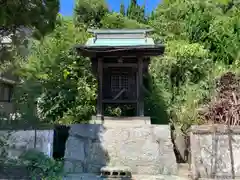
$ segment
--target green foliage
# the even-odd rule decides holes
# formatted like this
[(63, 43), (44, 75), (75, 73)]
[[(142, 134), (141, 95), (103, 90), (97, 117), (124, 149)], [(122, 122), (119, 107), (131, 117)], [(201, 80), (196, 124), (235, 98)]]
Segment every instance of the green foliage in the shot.
[(120, 105), (118, 104), (111, 104), (109, 107), (107, 104), (107, 108), (106, 108), (104, 113), (106, 116), (121, 117), (135, 116), (136, 110), (133, 106), (125, 104)]
[(31, 177), (34, 179), (38, 179), (40, 178), (44, 180), (44, 179), (48, 180), (47, 179), (59, 180), (62, 179), (63, 173), (63, 164), (61, 161), (57, 161), (53, 159), (50, 158), (44, 154), (35, 150), (29, 150), (21, 155), (19, 158), (22, 164), (23, 164), (28, 167), (27, 168), (30, 173)]
[(120, 15), (121, 13), (124, 17), (125, 15), (125, 6), (123, 2), (122, 2), (120, 6)]
[[(231, 5), (231, 1), (205, 1), (193, 0), (187, 1), (181, 0), (179, 1), (174, 1), (170, 3), (166, 2), (158, 6), (158, 7), (152, 16), (150, 23), (157, 31), (158, 35), (162, 37), (167, 40), (176, 39), (184, 39), (188, 40), (193, 43), (196, 42), (203, 44), (205, 48), (209, 49), (211, 52), (211, 56), (213, 56), (213, 60), (223, 61), (227, 64), (231, 64), (235, 60), (237, 59), (239, 55), (238, 51), (239, 41), (239, 5)], [(228, 6), (228, 11), (225, 10)], [(232, 45), (226, 44), (228, 43)]]
[(127, 16), (129, 19), (133, 19), (141, 23), (142, 23), (146, 22), (145, 15), (145, 6), (142, 6), (142, 7), (138, 5), (136, 0), (131, 0), (130, 3), (129, 7), (127, 9)]
[[(192, 87), (195, 89), (193, 92), (197, 89), (197, 93), (203, 91), (201, 87), (195, 88), (196, 84), (197, 84), (204, 80), (208, 71), (210, 71), (210, 66), (208, 58), (208, 51), (204, 49), (202, 45), (196, 44), (191, 44), (185, 41), (169, 41), (166, 45), (166, 49), (165, 56), (161, 58), (156, 58), (152, 60), (150, 67), (150, 72), (153, 79), (153, 85), (154, 93), (151, 94), (151, 99), (159, 103), (158, 99), (161, 99), (162, 105), (160, 104), (162, 106), (165, 104), (166, 111), (178, 111), (177, 109), (181, 106), (185, 106), (182, 108), (192, 108), (192, 106), (188, 107), (184, 107), (189, 105), (189, 99), (183, 94), (191, 92), (185, 92), (188, 90), (190, 91)], [(202, 96), (198, 99), (196, 99), (196, 102), (201, 100)], [(183, 118), (180, 121), (184, 124), (183, 120), (187, 120)], [(196, 98), (198, 96), (191, 96), (192, 98)], [(189, 110), (184, 112), (189, 114)], [(181, 115), (185, 114), (182, 110)], [(159, 119), (163, 119), (160, 115)], [(191, 110), (194, 111), (194, 109)]]
[[(75, 51), (72, 47), (76, 44), (83, 43), (87, 40), (88, 34), (84, 31), (80, 29), (76, 29), (71, 21), (63, 21), (62, 24), (57, 27), (53, 33), (44, 39), (43, 43), (34, 42), (27, 63), (23, 64), (19, 74), (23, 80), (23, 83), (19, 85), (16, 99), (18, 100), (19, 110), (23, 113), (27, 114), (29, 112), (33, 117), (35, 113), (34, 108), (35, 109), (37, 103), (37, 114), (40, 119), (52, 122), (59, 122), (62, 118), (67, 117), (75, 120), (70, 123), (84, 121), (89, 118), (95, 107), (95, 97), (96, 85), (95, 80), (91, 72), (91, 64), (89, 59), (86, 59), (77, 55)], [(30, 111), (26, 109), (31, 107)], [(64, 119), (64, 123), (68, 123)]]
[(75, 6), (75, 11), (74, 15), (75, 25), (83, 25), (88, 28), (97, 28), (101, 27), (101, 20), (109, 11), (107, 6), (104, 0), (77, 0)]
[[(239, 22), (240, 10), (240, 5), (238, 1), (232, 0), (217, 0), (213, 1), (201, 0), (165, 0), (161, 2), (154, 12), (153, 11), (148, 19), (145, 15), (145, 6), (141, 7), (137, 4), (136, 0), (132, 0), (125, 14), (125, 9), (123, 3), (121, 6), (121, 13), (109, 12), (105, 1), (101, 0), (78, 0), (75, 7), (74, 22), (60, 20), (59, 24), (54, 31), (41, 42), (34, 42), (28, 62), (23, 65), (20, 73), (24, 82), (21, 86), (19, 99), (29, 108), (35, 107), (36, 102), (42, 119), (49, 119), (54, 122), (61, 121), (65, 123), (72, 122), (81, 122), (87, 119), (94, 109), (96, 94), (96, 82), (90, 71), (90, 61), (76, 55), (69, 50), (76, 43), (84, 44), (89, 36), (86, 32), (86, 28), (107, 28), (130, 29), (145, 28), (152, 27), (155, 31), (152, 36), (155, 40), (163, 42), (166, 46), (165, 56), (153, 58), (150, 65), (150, 77), (146, 77), (147, 81), (145, 109), (146, 115), (151, 116), (154, 123), (169, 122), (169, 120), (181, 126), (186, 130), (191, 124), (200, 123), (198, 116), (198, 108), (210, 99), (214, 91), (214, 79), (228, 71), (239, 72), (240, 20)], [(119, 115), (119, 108), (115, 111), (111, 110), (110, 114)], [(31, 111), (33, 115), (35, 111)]]
[(165, 91), (164, 92), (165, 88), (161, 81), (156, 82), (153, 76), (153, 73), (151, 73), (149, 77), (145, 77), (145, 87), (147, 87), (145, 90), (144, 107), (145, 115), (151, 117), (151, 123), (154, 124), (167, 124), (169, 123), (169, 119), (167, 102), (170, 98), (171, 100), (171, 94), (169, 91)]
[(209, 47), (212, 52), (214, 60), (219, 61), (221, 61), (227, 64), (232, 64), (234, 61), (239, 60), (240, 55), (239, 51), (240, 41), (240, 21), (238, 17), (240, 14), (238, 13), (237, 12), (236, 16), (231, 17), (220, 17), (214, 20), (209, 29), (209, 41), (206, 43)]
[(147, 28), (148, 26), (144, 24), (142, 24), (135, 20), (129, 19), (118, 13), (110, 13), (103, 17), (103, 20), (102, 18), (101, 22), (103, 28), (114, 29), (134, 29), (143, 28)]
[(0, 30), (3, 30), (4, 33), (9, 33), (9, 34), (13, 33), (18, 29), (16, 28), (25, 27), (29, 27), (33, 29), (34, 30), (34, 34), (39, 38), (54, 30), (56, 21), (57, 15), (59, 11), (59, 0), (23, 0), (11, 1), (3, 0), (2, 2), (1, 0), (0, 13), (0, 26), (1, 26)]
[(59, 0), (16, 0), (12, 1), (4, 0), (0, 0), (0, 7), (0, 58), (1, 64), (0, 71), (4, 72), (12, 68), (14, 69), (18, 67), (19, 59), (14, 56), (26, 56), (27, 48), (29, 44), (28, 39), (30, 35), (36, 39), (40, 40), (53, 31), (57, 23), (57, 18), (59, 10)]
[(120, 107), (113, 108), (109, 106), (108, 108), (107, 106), (106, 113), (105, 111), (106, 115), (117, 117), (120, 117), (122, 115), (122, 111)]
[(9, 138), (11, 135), (11, 133), (10, 132), (6, 132), (0, 135), (0, 148), (1, 146), (0, 151), (0, 159), (6, 160), (6, 159), (8, 155), (9, 141), (8, 143)]
[[(208, 1), (192, 0), (188, 1), (182, 0), (167, 0), (162, 2), (152, 14), (149, 23), (155, 30), (153, 37), (156, 40), (162, 39), (166, 45), (166, 51), (164, 57), (153, 59), (150, 66), (150, 70), (153, 81), (155, 91), (152, 95), (162, 94), (163, 98), (165, 102), (167, 111), (175, 116), (170, 120), (181, 126), (186, 130), (191, 124), (200, 123), (199, 118), (198, 110), (201, 106), (209, 101), (214, 91), (214, 80), (229, 70), (236, 72), (239, 64), (239, 17), (239, 4), (235, 1)], [(152, 99), (157, 99), (153, 97)]]

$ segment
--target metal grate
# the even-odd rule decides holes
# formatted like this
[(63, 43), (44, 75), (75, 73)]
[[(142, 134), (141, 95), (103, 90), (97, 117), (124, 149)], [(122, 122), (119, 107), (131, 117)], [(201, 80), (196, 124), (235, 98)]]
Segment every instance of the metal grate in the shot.
[(120, 179), (119, 178), (127, 180), (131, 180), (132, 179), (132, 175), (131, 170), (127, 167), (104, 167), (102, 168), (101, 169), (101, 177), (104, 178), (116, 178)]

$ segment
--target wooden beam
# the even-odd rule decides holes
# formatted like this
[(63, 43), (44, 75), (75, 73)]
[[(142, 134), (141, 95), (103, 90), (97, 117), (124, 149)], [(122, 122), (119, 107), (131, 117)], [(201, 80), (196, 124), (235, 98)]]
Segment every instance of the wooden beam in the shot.
[(103, 66), (103, 68), (116, 67), (127, 67), (136, 68), (139, 66), (135, 63), (104, 63)]
[(141, 56), (138, 61), (138, 71), (137, 75), (138, 73), (137, 82), (137, 95), (138, 99), (137, 106), (137, 115), (140, 116), (144, 116), (144, 105), (143, 90), (142, 85), (143, 87), (143, 59)]
[(122, 94), (122, 93), (126, 91), (125, 87), (124, 89), (123, 89), (112, 99), (114, 100), (118, 99)]
[(102, 102), (103, 90), (102, 86), (103, 82), (103, 61), (100, 57), (100, 59), (98, 59), (98, 68), (97, 66), (98, 70), (98, 91), (97, 106), (97, 120), (102, 120), (103, 116), (103, 112), (101, 111), (103, 111)]
[(104, 103), (109, 104), (107, 103), (112, 104), (119, 104), (117, 103), (124, 104), (129, 104), (127, 103), (132, 104), (137, 103), (137, 100), (118, 100), (106, 99), (102, 101)]

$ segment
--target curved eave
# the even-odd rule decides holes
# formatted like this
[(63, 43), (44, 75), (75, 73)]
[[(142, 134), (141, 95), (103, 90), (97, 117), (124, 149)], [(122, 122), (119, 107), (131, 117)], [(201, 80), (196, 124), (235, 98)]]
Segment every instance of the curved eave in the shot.
[(83, 56), (88, 57), (107, 56), (158, 56), (163, 54), (165, 49), (165, 46), (163, 45), (139, 46), (118, 46), (120, 47), (112, 46), (92, 46), (76, 45), (75, 47), (78, 52)]

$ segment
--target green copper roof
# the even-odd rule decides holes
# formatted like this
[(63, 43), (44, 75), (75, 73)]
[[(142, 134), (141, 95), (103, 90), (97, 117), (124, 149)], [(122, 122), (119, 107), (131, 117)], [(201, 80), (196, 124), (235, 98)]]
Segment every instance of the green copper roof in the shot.
[(99, 29), (101, 30), (89, 30), (89, 32), (93, 33), (95, 37), (91, 38), (86, 42), (86, 46), (133, 46), (143, 46), (154, 45), (154, 43), (153, 39), (147, 36), (147, 33), (151, 31), (150, 29), (146, 29), (126, 30), (118, 30), (114, 29), (108, 30), (103, 30)]
[(153, 39), (152, 38), (138, 39), (129, 39), (131, 38), (125, 39), (99, 39), (95, 40), (95, 38), (91, 38), (87, 41), (86, 46), (139, 46), (144, 45), (142, 46), (150, 45), (154, 45)]
[(131, 34), (139, 34), (151, 32), (154, 30), (150, 29), (88, 29), (88, 32), (96, 34), (126, 34), (130, 33)]

